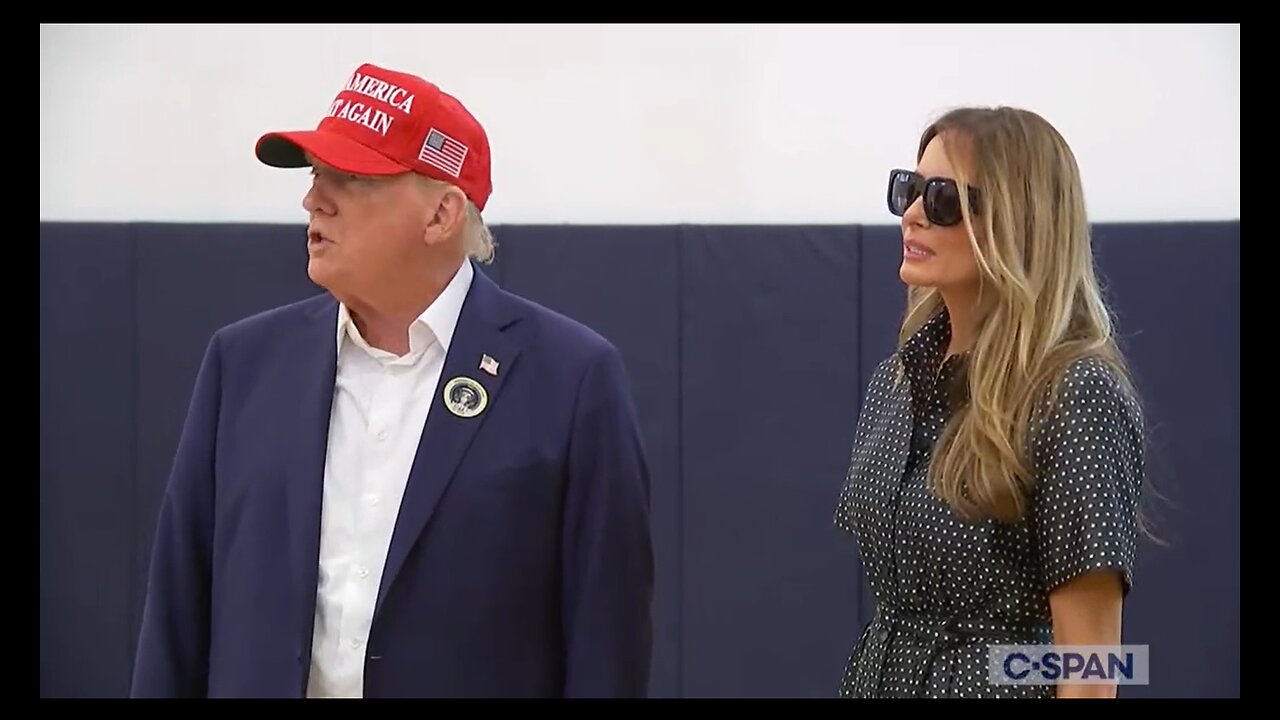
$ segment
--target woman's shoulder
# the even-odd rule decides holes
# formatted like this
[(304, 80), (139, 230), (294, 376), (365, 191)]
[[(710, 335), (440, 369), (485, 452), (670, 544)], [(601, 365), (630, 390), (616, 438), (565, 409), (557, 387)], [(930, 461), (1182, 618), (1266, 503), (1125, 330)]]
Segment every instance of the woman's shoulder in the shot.
[(1107, 357), (1090, 355), (1074, 359), (1064, 366), (1042, 394), (1033, 425), (1033, 436), (1037, 450), (1083, 443), (1095, 443), (1102, 437), (1115, 441), (1141, 444), (1144, 431), (1144, 418), (1142, 406), (1126, 369)]
[(1097, 412), (1118, 412), (1126, 416), (1141, 417), (1141, 406), (1127, 371), (1111, 359), (1097, 355), (1085, 355), (1070, 361), (1059, 373), (1050, 387), (1051, 392), (1045, 398), (1049, 403), (1049, 417)]
[(1089, 354), (1078, 357), (1067, 363), (1061, 374), (1060, 380), (1065, 384), (1075, 386), (1080, 383), (1093, 383), (1107, 386), (1110, 390), (1117, 391), (1122, 390), (1124, 383), (1124, 377), (1120, 368), (1112, 361), (1100, 355)]
[(893, 393), (900, 383), (906, 381), (901, 359), (900, 353), (895, 351), (878, 362), (873, 369), (866, 386), (866, 397), (886, 397)]

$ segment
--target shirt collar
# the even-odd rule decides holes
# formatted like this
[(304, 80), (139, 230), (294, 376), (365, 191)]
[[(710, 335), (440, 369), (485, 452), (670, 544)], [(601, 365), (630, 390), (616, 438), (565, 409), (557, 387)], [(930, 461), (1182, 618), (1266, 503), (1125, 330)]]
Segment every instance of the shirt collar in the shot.
[(947, 408), (956, 408), (967, 401), (967, 371), (968, 351), (950, 357), (942, 364), (951, 337), (950, 318), (946, 307), (942, 306), (904, 343), (901, 353), (901, 360), (906, 377), (917, 390), (940, 385), (945, 389)]
[(950, 331), (949, 314), (943, 305), (906, 341), (902, 349), (902, 354), (908, 366), (933, 365), (940, 359), (950, 339)]

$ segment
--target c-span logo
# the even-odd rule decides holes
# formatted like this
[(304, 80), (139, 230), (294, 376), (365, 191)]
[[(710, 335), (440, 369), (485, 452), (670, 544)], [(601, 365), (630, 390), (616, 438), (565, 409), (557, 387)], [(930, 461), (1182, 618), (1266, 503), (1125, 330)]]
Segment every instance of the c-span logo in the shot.
[(1041, 684), (1094, 684), (1145, 685), (1149, 683), (1148, 645), (1093, 646), (1045, 645), (995, 645), (990, 647), (989, 662), (989, 678), (992, 683), (1006, 685)]

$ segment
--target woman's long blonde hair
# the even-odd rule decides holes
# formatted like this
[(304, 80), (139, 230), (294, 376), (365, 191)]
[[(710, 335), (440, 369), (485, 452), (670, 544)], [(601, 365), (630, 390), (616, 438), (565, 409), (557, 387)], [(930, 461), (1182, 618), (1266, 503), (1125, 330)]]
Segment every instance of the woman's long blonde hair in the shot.
[[(963, 518), (1014, 521), (1024, 515), (1035, 474), (1028, 435), (1047, 391), (1053, 391), (1070, 363), (1088, 356), (1108, 361), (1124, 383), (1132, 389), (1123, 355), (1114, 340), (1112, 319), (1095, 274), (1090, 228), (1077, 161), (1063, 137), (1038, 114), (1015, 108), (957, 108), (940, 117), (922, 133), (918, 158), (935, 137), (940, 137), (953, 161), (962, 197), (968, 197), (970, 185), (978, 188), (977, 215), (971, 214), (967, 203), (960, 203), (981, 278), (978, 327), (964, 363), (966, 400), (940, 436), (929, 473), (935, 493)], [(911, 288), (899, 341), (904, 342), (942, 308), (942, 298), (936, 288)]]

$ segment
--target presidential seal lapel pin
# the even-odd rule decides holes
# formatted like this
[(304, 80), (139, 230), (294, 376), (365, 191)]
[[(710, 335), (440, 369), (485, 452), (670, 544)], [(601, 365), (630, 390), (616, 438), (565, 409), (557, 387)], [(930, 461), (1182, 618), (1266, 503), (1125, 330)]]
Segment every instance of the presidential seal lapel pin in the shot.
[(487, 392), (479, 382), (467, 377), (461, 376), (451, 379), (446, 385), (443, 392), (443, 399), (446, 406), (454, 415), (463, 418), (471, 418), (475, 417), (484, 411), (488, 401)]

